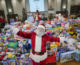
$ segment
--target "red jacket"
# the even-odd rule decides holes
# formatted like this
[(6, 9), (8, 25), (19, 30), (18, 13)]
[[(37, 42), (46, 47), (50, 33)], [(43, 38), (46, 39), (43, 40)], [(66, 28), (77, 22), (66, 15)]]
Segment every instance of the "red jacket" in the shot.
[[(31, 32), (29, 33), (21, 31), (20, 30), (17, 34), (22, 37), (31, 39), (32, 43), (32, 49), (35, 50), (36, 48), (35, 49), (36, 45), (37, 44), (38, 48), (37, 46), (38, 50), (40, 46), (41, 48), (40, 52), (45, 51), (46, 51), (46, 43), (47, 41), (54, 42), (60, 42), (60, 39), (57, 37), (52, 37), (46, 34), (45, 34), (41, 37), (41, 41), (39, 39), (38, 40), (36, 36), (37, 36), (35, 32)], [(39, 43), (41, 42), (41, 44), (38, 45), (38, 44)], [(37, 42), (36, 44), (36, 39), (38, 42), (38, 43)]]

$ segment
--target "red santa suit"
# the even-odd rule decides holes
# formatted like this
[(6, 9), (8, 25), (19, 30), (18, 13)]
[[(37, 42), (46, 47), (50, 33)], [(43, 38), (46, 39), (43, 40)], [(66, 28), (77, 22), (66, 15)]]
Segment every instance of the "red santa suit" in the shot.
[[(17, 29), (15, 31), (12, 32), (17, 33), (17, 35), (21, 36), (22, 37), (31, 39), (32, 42), (32, 50), (30, 56), (35, 63), (39, 63), (47, 59), (46, 58), (47, 58), (46, 43), (47, 41), (50, 41), (50, 42), (59, 42), (60, 41), (59, 38), (56, 37), (52, 37), (46, 34), (43, 35), (43, 36), (39, 36), (36, 34), (36, 32), (29, 32), (29, 33), (28, 32), (21, 31)], [(40, 53), (40, 52), (43, 52), (43, 54), (40, 55), (34, 53), (33, 51), (35, 51), (35, 52)], [(44, 27), (39, 25), (39, 27)], [(38, 64), (33, 64), (33, 65), (38, 65)], [(45, 65), (45, 64), (42, 64)], [(15, 32), (15, 31), (17, 31)], [(18, 33), (17, 32), (18, 32)], [(44, 63), (44, 62), (43, 62)]]

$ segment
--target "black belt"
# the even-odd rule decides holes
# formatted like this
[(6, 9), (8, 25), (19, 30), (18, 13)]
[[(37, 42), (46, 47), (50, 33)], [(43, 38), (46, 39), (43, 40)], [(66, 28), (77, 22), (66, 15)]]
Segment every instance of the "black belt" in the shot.
[(47, 51), (38, 52), (35, 52), (33, 49), (32, 52), (33, 54), (42, 55)]

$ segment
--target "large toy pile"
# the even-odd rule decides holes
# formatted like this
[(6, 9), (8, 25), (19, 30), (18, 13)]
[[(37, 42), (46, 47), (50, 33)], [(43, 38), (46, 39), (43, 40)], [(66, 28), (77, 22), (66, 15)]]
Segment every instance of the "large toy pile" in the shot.
[[(49, 35), (57, 37), (60, 37), (60, 43), (50, 43), (50, 45), (47, 45), (47, 48), (50, 56), (50, 51), (53, 51), (51, 52), (56, 54), (55, 59), (56, 57), (55, 62), (58, 61), (62, 62), (61, 63), (75, 59), (76, 61), (80, 61), (80, 56), (79, 58), (80, 54), (80, 20), (70, 20), (69, 22), (57, 21), (54, 20), (50, 21), (52, 23), (49, 23), (45, 21), (44, 20), (46, 28), (46, 33)], [(5, 25), (5, 28), (3, 29), (1, 34), (0, 35), (0, 59), (1, 63), (3, 63), (5, 65), (16, 65), (14, 64), (21, 65), (25, 65), (30, 63), (30, 59), (29, 55), (31, 48), (31, 40), (27, 39), (25, 39), (16, 35), (13, 35), (10, 29), (10, 27), (14, 26), (22, 30), (22, 31), (29, 32), (34, 32), (34, 30), (35, 30), (37, 26), (35, 24), (31, 23), (28, 23), (26, 20), (25, 24), (19, 23), (21, 22), (12, 23), (9, 25), (10, 24)], [(49, 59), (48, 57), (47, 64)], [(54, 56), (53, 53), (52, 55)]]

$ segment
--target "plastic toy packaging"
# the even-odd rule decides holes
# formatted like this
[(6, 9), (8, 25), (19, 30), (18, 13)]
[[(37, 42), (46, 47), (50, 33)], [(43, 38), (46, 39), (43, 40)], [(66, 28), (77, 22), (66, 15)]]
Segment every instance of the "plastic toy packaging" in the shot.
[(79, 62), (80, 60), (80, 54), (76, 53), (74, 55), (74, 59)]
[(74, 59), (74, 53), (77, 51), (67, 51), (69, 52), (61, 53), (60, 56), (60, 62), (63, 63)]
[(55, 44), (51, 44), (50, 47), (50, 49), (54, 51), (56, 55), (57, 51), (57, 45)]

